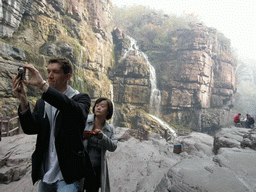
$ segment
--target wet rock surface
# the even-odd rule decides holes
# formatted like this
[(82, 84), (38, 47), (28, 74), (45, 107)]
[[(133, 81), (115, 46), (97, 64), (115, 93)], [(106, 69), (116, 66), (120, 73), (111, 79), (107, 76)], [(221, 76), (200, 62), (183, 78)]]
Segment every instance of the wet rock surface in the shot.
[[(237, 192), (246, 191), (256, 191), (256, 151), (249, 147), (241, 145), (246, 135), (251, 134), (253, 139), (254, 131), (250, 129), (233, 127), (221, 129), (215, 136), (222, 143), (219, 147), (217, 154), (214, 154), (214, 137), (201, 133), (193, 132), (186, 136), (180, 136), (173, 143), (167, 142), (160, 135), (150, 133), (146, 141), (137, 139), (135, 135), (130, 135), (131, 131), (127, 128), (116, 128), (116, 135), (119, 141), (117, 151), (107, 153), (110, 179), (111, 191), (152, 191), (156, 192), (173, 191), (206, 191), (210, 192), (217, 191), (233, 191)], [(2, 139), (0, 149), (0, 191), (8, 191), (12, 192), (19, 191), (37, 191), (38, 185), (33, 186), (30, 175), (31, 173), (31, 155), (34, 149), (36, 137), (22, 134)], [(182, 144), (183, 148), (181, 154), (173, 153), (174, 143)]]

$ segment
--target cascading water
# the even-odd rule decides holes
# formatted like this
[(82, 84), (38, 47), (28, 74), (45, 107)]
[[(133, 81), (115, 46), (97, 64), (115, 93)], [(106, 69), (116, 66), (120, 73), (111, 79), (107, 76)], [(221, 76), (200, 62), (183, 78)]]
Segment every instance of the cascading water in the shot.
[(113, 84), (110, 85), (111, 93), (111, 98), (110, 98), (112, 102), (114, 102), (114, 98), (113, 89)]
[(150, 104), (150, 113), (155, 115), (155, 116), (159, 117), (160, 113), (161, 99), (161, 94), (160, 90), (157, 89), (157, 85), (155, 69), (149, 62), (146, 54), (142, 52), (143, 57), (145, 58), (150, 70), (150, 77), (151, 87)]
[(101, 57), (102, 61), (102, 71), (104, 74), (105, 66), (105, 56), (104, 45), (105, 44), (101, 43), (101, 47), (102, 59)]
[(81, 68), (82, 67), (83, 59), (83, 49), (81, 49), (80, 54), (80, 58), (79, 67)]
[(113, 114), (111, 120), (111, 122), (110, 123), (114, 125), (116, 115), (114, 103), (114, 97), (113, 84), (110, 85), (111, 92), (111, 96), (110, 100), (112, 101), (113, 105)]
[(128, 49), (125, 53), (121, 59), (125, 59), (129, 53), (133, 51), (135, 54), (136, 55), (141, 56), (145, 59), (148, 66), (149, 66), (150, 72), (151, 93), (150, 98), (150, 116), (159, 122), (167, 131), (170, 137), (176, 137), (176, 134), (174, 130), (165, 122), (158, 118), (160, 115), (161, 98), (161, 94), (160, 90), (157, 89), (157, 85), (155, 69), (150, 63), (146, 54), (141, 51), (139, 51), (139, 49), (136, 43), (136, 40), (128, 36), (128, 37), (130, 40), (130, 45)]
[(136, 52), (135, 53), (135, 55), (139, 55), (141, 52), (138, 51), (139, 49), (136, 43), (136, 40), (132, 38), (129, 36), (128, 37), (130, 41), (130, 45), (128, 49), (129, 50), (126, 50), (122, 58), (120, 59), (122, 59), (126, 58), (128, 54), (132, 51)]
[(130, 46), (123, 56), (122, 59), (126, 58), (128, 54), (132, 51), (136, 53), (134, 54), (137, 55), (141, 56), (145, 59), (148, 66), (149, 66), (150, 72), (150, 82), (151, 86), (150, 103), (150, 113), (158, 117), (160, 114), (161, 98), (161, 94), (160, 90), (157, 89), (157, 85), (155, 69), (150, 63), (146, 54), (141, 51), (139, 51), (139, 48), (136, 43), (136, 40), (128, 36), (128, 37), (130, 41)]
[(162, 125), (166, 128), (167, 132), (169, 132), (169, 135), (172, 137), (177, 137), (177, 135), (175, 131), (173, 131), (175, 130), (171, 128), (168, 124), (157, 117), (153, 115), (149, 114), (150, 116), (156, 120)]

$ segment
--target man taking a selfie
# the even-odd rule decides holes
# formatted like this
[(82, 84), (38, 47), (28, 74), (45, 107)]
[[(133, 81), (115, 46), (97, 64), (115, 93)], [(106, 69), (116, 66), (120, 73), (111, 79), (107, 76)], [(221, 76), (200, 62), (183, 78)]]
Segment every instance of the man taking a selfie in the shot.
[[(69, 191), (78, 191), (80, 180), (86, 176), (86, 173), (90, 172), (90, 163), (88, 155), (84, 150), (82, 140), (82, 136), (90, 106), (90, 99), (87, 94), (81, 93), (69, 86), (68, 83), (72, 74), (72, 66), (70, 61), (65, 58), (58, 57), (49, 60), (47, 68), (48, 76), (48, 83), (44, 81), (38, 70), (32, 64), (23, 64), (23, 69), (30, 73), (31, 79), (22, 81), (19, 75), (13, 78), (13, 85), (12, 89), (14, 94), (20, 102), (18, 112), (22, 128), (25, 134), (37, 134), (36, 148), (32, 156), (32, 178), (33, 184), (40, 180), (39, 187), (39, 192), (50, 191), (56, 191), (60, 192)], [(24, 85), (25, 84), (37, 87), (43, 91), (42, 97), (37, 101), (33, 112), (31, 111)]]

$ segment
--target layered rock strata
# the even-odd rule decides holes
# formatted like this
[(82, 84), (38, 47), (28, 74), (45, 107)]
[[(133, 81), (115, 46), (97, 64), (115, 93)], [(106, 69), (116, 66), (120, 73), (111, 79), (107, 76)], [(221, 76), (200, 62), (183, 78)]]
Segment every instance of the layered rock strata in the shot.
[[(1, 80), (0, 91), (2, 98), (7, 95), (8, 99), (12, 97), (10, 91), (11, 79), (16, 73), (17, 66), (23, 62), (34, 63), (46, 79), (47, 74), (45, 68), (50, 57), (57, 55), (69, 58), (74, 65), (74, 75), (70, 84), (75, 88), (90, 95), (93, 101), (101, 96), (112, 98), (116, 105), (115, 121), (117, 125), (140, 129), (146, 128), (138, 122), (144, 122), (145, 114), (150, 112), (150, 101), (153, 89), (150, 77), (150, 69), (147, 59), (131, 40), (119, 29), (114, 29), (112, 17), (112, 4), (107, 0), (102, 1), (98, 0), (77, 1), (69, 0), (61, 1), (57, 0), (51, 1), (17, 1), (2, 1), (0, 13), (2, 30), (0, 36), (5, 42), (1, 42), (1, 63), (0, 76)], [(183, 29), (175, 31), (176, 49), (170, 51), (164, 59), (151, 63), (155, 67), (157, 86), (160, 91), (158, 97), (162, 103), (158, 106), (159, 117), (169, 123), (182, 124), (198, 131), (211, 131), (222, 126), (229, 114), (230, 109), (233, 105), (233, 97), (236, 87), (235, 83), (234, 62), (229, 48), (221, 43), (215, 29), (208, 28), (200, 24), (193, 24), (192, 29)], [(29, 99), (33, 100), (41, 94), (39, 90), (28, 88)], [(1, 116), (13, 115), (15, 111), (8, 114), (0, 109)], [(151, 17), (157, 17), (154, 13), (149, 17), (145, 17), (149, 23)], [(161, 19), (156, 19), (157, 23), (161, 23)], [(149, 62), (152, 54), (148, 54)]]
[[(170, 50), (166, 58), (161, 58), (150, 63), (156, 68), (157, 85), (161, 92), (160, 117), (169, 123), (173, 123), (188, 126), (194, 130), (210, 133), (226, 124), (230, 118), (231, 110), (234, 104), (234, 95), (236, 88), (235, 63), (233, 56), (229, 48), (220, 42), (217, 31), (214, 29), (206, 27), (200, 24), (191, 24), (192, 29), (182, 29), (175, 32), (177, 50)], [(146, 62), (133, 51), (128, 57), (125, 52), (129, 49), (129, 40), (122, 31), (116, 29), (113, 34), (115, 46), (115, 53), (116, 63), (114, 75), (116, 89), (115, 102), (120, 103), (130, 103), (136, 108), (142, 109), (148, 112), (150, 111), (149, 100), (150, 96), (146, 97), (146, 92), (149, 96), (152, 88), (149, 82), (149, 75), (147, 75), (148, 83), (144, 84), (145, 74), (141, 69), (147, 67)], [(158, 56), (153, 53), (149, 56), (149, 60)], [(134, 88), (133, 91), (127, 90), (132, 84)], [(141, 90), (143, 86), (148, 92)], [(135, 99), (130, 95), (135, 95)], [(123, 81), (129, 78), (129, 81)], [(140, 65), (137, 64), (140, 60)], [(146, 98), (141, 100), (141, 97)]]
[(233, 107), (234, 101), (234, 94), (236, 87), (235, 64), (233, 57), (229, 49), (222, 45), (220, 43), (217, 37), (217, 31), (199, 24), (196, 24), (193, 31), (189, 30), (180, 30), (176, 32), (178, 50), (170, 55), (166, 62), (159, 64), (158, 71), (161, 71), (161, 76), (159, 73), (160, 85), (162, 92), (162, 113), (167, 121), (173, 121), (173, 120), (182, 124), (190, 124), (194, 130), (201, 131), (205, 131), (211, 127), (220, 127), (225, 122), (223, 118), (227, 118), (224, 109), (228, 111)]
[[(82, 1), (67, 0), (63, 1), (58, 0), (50, 1), (45, 1), (37, 0), (31, 1), (27, 0), (16, 0), (12, 1), (1, 1), (0, 12), (1, 22), (0, 27), (0, 37), (4, 40), (0, 44), (1, 49), (0, 54), (0, 60), (1, 64), (0, 73), (0, 91), (3, 108), (0, 109), (0, 116), (4, 117), (8, 116), (12, 117), (16, 114), (16, 110), (7, 112), (2, 109), (8, 107), (6, 104), (8, 100), (12, 99), (11, 86), (11, 79), (17, 74), (17, 66), (25, 62), (34, 64), (44, 77), (47, 78), (46, 67), (49, 58), (55, 56), (63, 56), (68, 58), (72, 61), (74, 69), (74, 74), (70, 84), (79, 91), (89, 93), (93, 101), (100, 96), (105, 96), (111, 98), (111, 81), (108, 77), (114, 64), (113, 60), (112, 51), (113, 42), (111, 32), (113, 27), (112, 14), (112, 5), (108, 0), (94, 1), (90, 0)], [(40, 90), (28, 87), (29, 100), (34, 100), (41, 95)], [(18, 104), (13, 104), (10, 108), (16, 108)]]

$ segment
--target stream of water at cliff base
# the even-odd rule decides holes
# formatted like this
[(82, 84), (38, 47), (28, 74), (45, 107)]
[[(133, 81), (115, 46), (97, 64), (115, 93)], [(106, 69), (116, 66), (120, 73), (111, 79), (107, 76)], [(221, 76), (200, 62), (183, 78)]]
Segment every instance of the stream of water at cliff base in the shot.
[(173, 139), (173, 137), (177, 137), (176, 131), (168, 125), (168, 124), (157, 117), (151, 114), (149, 114), (150, 116), (159, 122), (162, 126), (166, 128), (166, 130), (170, 132), (169, 136), (170, 135)]

